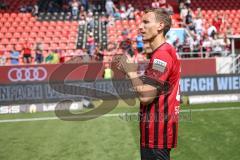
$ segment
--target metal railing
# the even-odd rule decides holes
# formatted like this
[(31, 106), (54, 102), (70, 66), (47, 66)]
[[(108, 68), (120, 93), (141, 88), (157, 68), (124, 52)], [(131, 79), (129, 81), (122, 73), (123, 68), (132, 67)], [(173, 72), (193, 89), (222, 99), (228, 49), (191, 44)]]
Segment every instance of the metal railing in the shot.
[(230, 53), (230, 51), (224, 51), (217, 53), (219, 52), (206, 52), (201, 51), (197, 52), (178, 52), (178, 54), (182, 59), (187, 58), (187, 59), (190, 58), (206, 58), (218, 56), (224, 57), (228, 57), (228, 56)]
[(235, 67), (232, 69), (236, 72), (233, 73), (240, 73), (240, 53), (238, 56), (237, 55), (233, 61), (235, 61), (232, 63), (236, 64), (232, 66)]
[(219, 68), (219, 72), (221, 72), (226, 66), (226, 65), (230, 66), (230, 73), (240, 73), (240, 54), (233, 57), (232, 53), (231, 55), (227, 56), (228, 57), (232, 58), (232, 61), (230, 62), (225, 63), (220, 66)]

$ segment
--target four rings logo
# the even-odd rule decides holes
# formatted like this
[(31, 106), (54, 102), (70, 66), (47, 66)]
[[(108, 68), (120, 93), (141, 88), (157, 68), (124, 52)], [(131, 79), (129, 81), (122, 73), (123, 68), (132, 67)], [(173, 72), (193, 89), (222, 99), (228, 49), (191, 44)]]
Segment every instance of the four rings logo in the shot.
[(41, 81), (47, 78), (47, 70), (43, 67), (25, 67), (21, 68), (11, 68), (8, 72), (8, 79), (13, 82), (21, 81), (25, 82), (23, 81)]

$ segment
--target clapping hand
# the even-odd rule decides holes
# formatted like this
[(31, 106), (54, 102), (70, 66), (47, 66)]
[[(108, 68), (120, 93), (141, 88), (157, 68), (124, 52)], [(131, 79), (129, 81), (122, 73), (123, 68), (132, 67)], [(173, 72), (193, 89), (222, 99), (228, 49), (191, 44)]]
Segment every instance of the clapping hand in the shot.
[(138, 65), (139, 64), (135, 63), (134, 62), (131, 58), (126, 56), (127, 55), (118, 55), (113, 58), (113, 62), (114, 62), (117, 68), (118, 69), (122, 71), (123, 72), (128, 75), (132, 72), (137, 72), (138, 66)]

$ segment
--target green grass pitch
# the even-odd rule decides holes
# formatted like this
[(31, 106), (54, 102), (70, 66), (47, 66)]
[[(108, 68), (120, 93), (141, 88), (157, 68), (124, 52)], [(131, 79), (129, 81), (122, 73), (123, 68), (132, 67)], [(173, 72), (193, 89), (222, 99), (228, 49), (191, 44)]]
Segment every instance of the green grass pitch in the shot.
[[(130, 121), (123, 120), (118, 116), (113, 117), (101, 117), (93, 120), (85, 121), (76, 121), (70, 122), (58, 120), (32, 121), (26, 122), (0, 123), (0, 160), (140, 160), (139, 151), (139, 135), (138, 122), (135, 118)], [(240, 110), (228, 110), (224, 109), (223, 110), (196, 112), (188, 113), (180, 113), (191, 119), (182, 119), (179, 126), (178, 148), (171, 151), (171, 160), (239, 160), (240, 156), (239, 148), (240, 144)], [(55, 115), (52, 111), (45, 113), (38, 113), (32, 114), (28, 113), (22, 114), (0, 115), (0, 120), (43, 117), (50, 117)], [(200, 105), (182, 106), (183, 110), (188, 109), (211, 108), (240, 107), (240, 103), (223, 103), (221, 104), (210, 104)], [(138, 107), (128, 107), (125, 103), (121, 102), (117, 108), (112, 113), (138, 112)]]

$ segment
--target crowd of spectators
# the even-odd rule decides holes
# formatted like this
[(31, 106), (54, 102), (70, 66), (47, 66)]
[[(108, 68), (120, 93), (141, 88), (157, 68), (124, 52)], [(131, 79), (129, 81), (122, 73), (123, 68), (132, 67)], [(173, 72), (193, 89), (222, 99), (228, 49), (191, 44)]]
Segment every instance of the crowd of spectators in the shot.
[[(216, 17), (209, 23), (204, 19), (201, 8), (197, 8), (196, 12), (194, 13), (191, 8), (191, 0), (181, 0), (179, 5), (180, 17), (182, 21), (182, 26), (186, 28), (192, 38), (186, 37), (184, 43), (180, 44), (176, 41), (174, 44), (180, 52), (193, 52), (189, 55), (186, 54), (182, 57), (197, 57), (202, 56), (200, 57), (211, 56), (219, 56), (226, 55), (231, 52), (230, 51), (230, 41), (227, 37), (227, 35), (232, 34), (233, 34), (230, 26), (226, 22), (226, 16), (224, 15), (220, 15), (216, 10)], [(223, 34), (222, 29), (226, 27), (227, 27), (227, 32)]]
[[(39, 6), (37, 4), (33, 5), (30, 3), (25, 3), (21, 5), (17, 8), (19, 12), (24, 13), (32, 13), (33, 15), (37, 15), (39, 11)], [(10, 7), (10, 5), (8, 1), (6, 0), (0, 0), (0, 10), (4, 10), (2, 11), (6, 10), (7, 11)]]
[[(144, 48), (148, 48), (144, 44), (140, 33), (138, 33), (136, 37), (130, 37), (132, 30), (126, 27), (122, 32), (121, 39), (108, 44), (106, 49), (103, 49), (99, 42), (95, 41), (93, 34), (94, 22), (95, 24), (93, 13), (96, 11), (106, 11), (106, 15), (101, 15), (101, 21), (105, 23), (108, 26), (114, 26), (117, 20), (135, 20), (135, 15), (141, 15), (138, 9), (134, 8), (132, 4), (126, 4), (121, 2), (115, 2), (112, 0), (106, 0), (104, 5), (101, 1), (92, 4), (86, 0), (65, 0), (57, 1), (53, 0), (48, 3), (47, 12), (53, 12), (60, 11), (67, 12), (71, 12), (72, 16), (79, 16), (78, 24), (83, 25), (87, 23), (89, 27), (89, 31), (86, 43), (86, 48), (79, 49), (72, 51), (71, 55), (76, 56), (80, 56), (83, 62), (96, 61), (111, 61), (111, 56), (115, 54), (126, 54), (137, 61), (146, 59), (147, 58), (144, 54)], [(230, 51), (230, 41), (226, 36), (233, 33), (230, 25), (225, 22), (226, 17), (217, 13), (215, 14), (217, 15), (211, 23), (207, 23), (204, 19), (201, 8), (198, 8), (196, 12), (193, 12), (191, 8), (191, 0), (180, 0), (179, 5), (179, 9), (182, 26), (186, 28), (191, 36), (190, 37), (186, 37), (183, 44), (180, 44), (178, 37), (174, 42), (171, 42), (177, 49), (179, 53), (191, 53), (182, 55), (182, 57), (205, 57), (223, 55), (227, 55)], [(65, 55), (69, 54), (59, 50), (52, 50), (46, 55), (43, 54), (44, 47), (40, 42), (34, 46), (27, 45), (27, 43), (23, 45), (23, 50), (19, 51), (14, 48), (7, 57), (5, 51), (0, 51), (0, 65), (3, 65), (7, 63), (14, 65), (20, 63), (20, 61), (26, 64), (36, 64), (47, 63), (54, 64), (66, 62)], [(174, 11), (172, 6), (167, 3), (166, 0), (154, 0), (151, 4), (151, 8), (164, 8), (171, 16)], [(35, 15), (38, 14), (38, 5), (32, 6), (26, 5), (20, 7), (20, 12), (31, 12)], [(221, 32), (223, 27), (227, 28), (225, 34), (221, 34)], [(0, 8), (6, 8), (7, 4), (1, 3)]]
[(97, 11), (99, 12), (104, 11), (104, 5), (103, 1), (94, 1), (94, 3), (90, 2), (87, 0), (51, 0), (48, 4), (46, 8), (44, 8), (43, 12), (51, 12), (49, 13), (58, 12), (72, 12), (70, 13), (74, 16), (76, 16), (85, 11), (86, 12), (90, 10), (94, 12)]
[(7, 0), (1, 0), (0, 3), (0, 10), (7, 10), (9, 8), (9, 4), (8, 4)]
[(174, 12), (173, 8), (168, 2), (167, 4), (166, 0), (154, 0), (151, 5), (152, 8), (162, 8), (165, 9), (171, 16)]
[(0, 65), (4, 65), (8, 63), (8, 64), (12, 65), (25, 64), (38, 64), (45, 63), (56, 64), (62, 62), (64, 62), (64, 55), (63, 57), (60, 50), (56, 50), (50, 51), (48, 55), (45, 57), (44, 57), (41, 43), (39, 43), (34, 47), (32, 47), (26, 43), (26, 44), (23, 45), (23, 49), (21, 51), (17, 50), (15, 46), (14, 46), (12, 51), (7, 55), (6, 56), (7, 52), (1, 51), (0, 52)]

